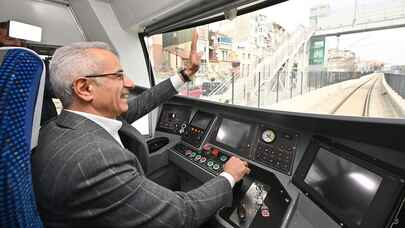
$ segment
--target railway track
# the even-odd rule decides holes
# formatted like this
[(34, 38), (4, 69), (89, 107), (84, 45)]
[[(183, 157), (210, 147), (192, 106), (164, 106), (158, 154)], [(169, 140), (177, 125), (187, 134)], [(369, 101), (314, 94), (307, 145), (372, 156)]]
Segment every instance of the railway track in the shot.
[(375, 86), (378, 80), (379, 79), (375, 79), (370, 88), (368, 88), (368, 89), (365, 101), (364, 103), (362, 116), (366, 117), (369, 116), (370, 112), (370, 106), (371, 96)]
[(373, 77), (354, 88), (329, 114), (338, 115), (362, 116), (364, 117), (369, 116), (370, 112), (370, 106), (372, 93), (375, 86), (377, 82), (380, 78), (376, 77)]

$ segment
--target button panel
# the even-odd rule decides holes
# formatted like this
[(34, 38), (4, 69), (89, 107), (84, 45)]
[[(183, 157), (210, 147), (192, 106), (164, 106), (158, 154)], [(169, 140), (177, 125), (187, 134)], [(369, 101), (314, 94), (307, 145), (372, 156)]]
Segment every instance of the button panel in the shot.
[(181, 143), (174, 146), (174, 150), (179, 154), (191, 161), (195, 164), (207, 171), (216, 175), (220, 174), (223, 170), (223, 166), (225, 162), (229, 159), (228, 155), (216, 148), (210, 145), (204, 145), (204, 149), (202, 151), (196, 150), (185, 145)]
[[(292, 169), (297, 147), (297, 140), (298, 136), (297, 134), (293, 134), (284, 130), (276, 130), (277, 135), (281, 137), (276, 137), (276, 140), (271, 143), (267, 143), (259, 138), (257, 142), (257, 145), (254, 156), (256, 161), (266, 166), (279, 171), (288, 175), (291, 175)], [(264, 131), (269, 127), (261, 126), (260, 132)]]
[(165, 104), (160, 115), (159, 121), (157, 125), (157, 130), (166, 132), (174, 134), (180, 134), (180, 129), (183, 124), (188, 123), (190, 115), (191, 110), (187, 107), (182, 106), (178, 105)]

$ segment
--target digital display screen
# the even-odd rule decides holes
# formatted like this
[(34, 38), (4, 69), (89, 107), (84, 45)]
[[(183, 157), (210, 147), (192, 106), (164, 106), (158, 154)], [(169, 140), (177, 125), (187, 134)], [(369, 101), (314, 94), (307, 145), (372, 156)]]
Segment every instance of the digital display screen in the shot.
[(375, 196), (379, 188), (383, 178), (380, 176), (364, 168), (321, 147), (318, 151), (316, 156), (304, 180), (315, 192), (319, 194), (323, 201), (325, 201), (334, 207), (335, 207), (335, 211), (359, 226), (361, 225), (363, 218)]
[(235, 121), (224, 118), (217, 133), (216, 140), (218, 142), (228, 146), (235, 149), (240, 150), (247, 142), (249, 134), (250, 134), (251, 127), (252, 126), (245, 123)]
[(191, 123), (192, 126), (205, 130), (206, 130), (212, 119), (212, 117), (203, 113), (199, 112), (197, 112), (194, 117)]

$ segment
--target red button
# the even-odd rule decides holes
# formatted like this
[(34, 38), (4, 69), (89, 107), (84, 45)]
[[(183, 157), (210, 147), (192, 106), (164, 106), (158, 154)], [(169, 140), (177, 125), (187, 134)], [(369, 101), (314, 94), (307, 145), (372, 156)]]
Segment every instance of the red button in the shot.
[(214, 148), (213, 148), (211, 152), (211, 153), (214, 157), (218, 157), (220, 151), (218, 150), (220, 149)]

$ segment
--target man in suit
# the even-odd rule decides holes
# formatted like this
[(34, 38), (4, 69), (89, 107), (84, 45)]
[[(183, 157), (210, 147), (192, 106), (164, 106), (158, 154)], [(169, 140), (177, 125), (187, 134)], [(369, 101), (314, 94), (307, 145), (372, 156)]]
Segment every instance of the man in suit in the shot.
[(117, 57), (106, 44), (98, 42), (77, 43), (58, 49), (55, 53), (50, 66), (50, 78), (55, 94), (60, 98), (64, 108), (59, 116), (41, 129), (38, 146), (32, 156), (33, 184), (41, 217), (47, 227), (197, 227), (208, 219), (220, 208), (232, 202), (232, 186), (250, 171), (246, 163), (233, 156), (225, 165), (223, 173), (190, 192), (174, 192), (155, 183), (146, 177), (138, 157), (124, 147), (119, 134), (120, 128), (130, 128), (129, 124), (156, 107), (177, 93), (177, 89), (197, 71), (199, 66), (199, 57), (196, 52), (197, 37), (194, 33), (190, 57), (191, 64), (183, 70), (181, 74), (173, 76), (136, 97), (129, 97), (129, 91), (135, 84), (125, 76)]

